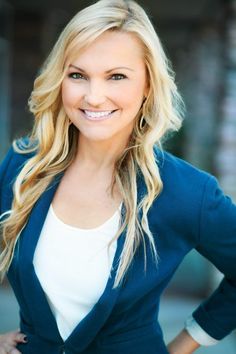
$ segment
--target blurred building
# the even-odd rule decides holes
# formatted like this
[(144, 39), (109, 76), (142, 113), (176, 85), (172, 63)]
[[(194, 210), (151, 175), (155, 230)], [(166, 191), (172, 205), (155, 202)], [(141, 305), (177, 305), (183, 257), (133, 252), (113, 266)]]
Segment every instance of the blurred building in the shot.
[[(217, 175), (222, 183), (223, 189), (236, 200), (236, 53), (236, 0), (208, 0), (179, 0), (175, 1), (167, 0), (141, 0), (137, 2), (144, 6), (156, 27), (168, 56), (171, 60), (176, 74), (177, 83), (186, 103), (186, 119), (183, 130), (167, 144), (166, 148), (196, 165)], [(39, 1), (17, 0), (0, 0), (0, 152), (0, 158), (4, 155), (12, 139), (27, 133), (32, 126), (33, 118), (28, 112), (27, 101), (32, 89), (33, 81), (43, 61), (61, 30), (72, 15), (93, 1), (79, 0), (43, 0)], [(214, 285), (215, 272), (209, 264), (196, 253), (192, 252), (183, 263), (172, 282), (171, 292), (180, 292), (184, 291), (190, 295), (194, 294), (205, 295)]]

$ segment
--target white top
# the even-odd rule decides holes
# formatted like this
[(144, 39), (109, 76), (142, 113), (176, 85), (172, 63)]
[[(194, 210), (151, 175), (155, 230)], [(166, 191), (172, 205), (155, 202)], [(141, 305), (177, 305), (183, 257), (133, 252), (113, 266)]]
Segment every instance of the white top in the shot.
[(119, 228), (121, 206), (111, 218), (106, 221), (103, 225), (93, 229), (81, 229), (66, 224), (57, 217), (51, 204), (39, 239), (34, 256), (33, 262), (36, 274), (47, 297), (50, 306), (54, 314), (61, 337), (65, 340), (77, 325), (90, 311), (99, 299), (103, 293), (108, 280), (117, 245), (116, 241), (112, 243), (108, 251), (108, 244)]
[[(61, 337), (65, 340), (84, 317), (88, 314), (104, 292), (109, 276), (113, 260), (117, 246), (117, 242), (113, 242), (110, 247), (108, 253), (108, 243), (113, 238), (119, 227), (121, 206), (112, 217), (99, 227), (92, 229), (82, 229), (68, 225), (61, 221), (56, 215), (51, 204), (35, 251), (33, 262), (36, 274), (47, 297), (48, 301), (56, 320)], [(218, 341), (208, 335), (190, 315), (185, 324), (185, 328), (195, 341), (202, 345), (209, 345), (216, 344)]]

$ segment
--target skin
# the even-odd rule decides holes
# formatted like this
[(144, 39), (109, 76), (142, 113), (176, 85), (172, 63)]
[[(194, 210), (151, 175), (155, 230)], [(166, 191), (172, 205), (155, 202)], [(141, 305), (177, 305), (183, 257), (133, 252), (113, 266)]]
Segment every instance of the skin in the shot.
[(200, 346), (188, 333), (184, 328), (168, 345), (167, 348), (170, 354), (190, 354), (196, 351)]
[[(123, 150), (132, 131), (136, 116), (148, 91), (145, 65), (143, 61), (142, 49), (138, 41), (134, 35), (120, 32), (105, 32), (74, 61), (68, 64), (68, 73), (62, 84), (62, 99), (65, 110), (72, 123), (80, 130), (80, 134), (78, 154), (81, 158), (93, 161), (99, 167), (100, 163), (103, 166), (112, 165), (118, 154)], [(90, 121), (85, 118), (82, 110), (87, 109), (94, 111), (104, 111), (117, 110), (112, 115), (111, 119), (103, 121)], [(84, 69), (82, 71), (76, 68)]]
[[(82, 228), (92, 228), (101, 224), (113, 214), (120, 204), (121, 198), (117, 189), (112, 197), (106, 190), (110, 184), (115, 161), (125, 147), (132, 132), (136, 117), (148, 92), (149, 87), (143, 55), (142, 48), (137, 38), (132, 34), (117, 32), (106, 32), (82, 52), (76, 60), (67, 63), (68, 69), (67, 74), (62, 84), (62, 100), (65, 111), (71, 122), (80, 131), (76, 158), (64, 174), (53, 200), (53, 208), (56, 213), (65, 223)], [(199, 346), (184, 329), (168, 346), (169, 354), (189, 354), (194, 352)], [(7, 333), (0, 336), (0, 354), (20, 354), (18, 350), (13, 350), (19, 342), (24, 342), (24, 334), (17, 331)], [(94, 112), (102, 112), (115, 111), (107, 120), (90, 120), (84, 111)]]
[[(143, 99), (148, 93), (148, 86), (142, 48), (138, 40), (133, 35), (119, 32), (107, 32), (102, 35), (73, 61), (67, 63), (68, 70), (62, 84), (62, 99), (64, 108), (71, 122), (80, 131), (76, 158), (66, 171), (55, 194), (53, 202), (54, 210), (59, 218), (66, 223), (81, 228), (93, 228), (99, 226), (115, 213), (123, 199), (115, 186), (114, 196), (109, 189), (111, 183), (115, 160), (124, 149), (132, 132), (136, 117), (142, 105)], [(107, 120), (91, 120), (83, 114), (85, 109), (91, 112), (104, 112), (115, 111)]]
[(20, 343), (25, 343), (28, 341), (27, 340), (24, 334), (17, 330), (17, 331), (10, 332), (0, 335), (0, 354), (21, 354), (21, 352), (16, 349), (17, 344)]

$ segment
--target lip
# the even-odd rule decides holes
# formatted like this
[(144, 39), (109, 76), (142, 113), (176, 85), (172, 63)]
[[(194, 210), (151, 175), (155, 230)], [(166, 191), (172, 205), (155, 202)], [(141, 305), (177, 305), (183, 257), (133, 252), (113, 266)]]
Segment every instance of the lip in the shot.
[(111, 112), (111, 113), (105, 116), (97, 117), (93, 117), (89, 116), (86, 114), (84, 109), (80, 109), (81, 112), (85, 118), (87, 120), (95, 122), (98, 121), (102, 121), (106, 120), (111, 119), (111, 118), (113, 115), (118, 109), (112, 110), (94, 110), (86, 109), (86, 111), (97, 113), (102, 112)]
[(112, 111), (112, 112), (118, 109), (108, 109), (100, 110), (102, 109), (98, 110), (84, 108), (84, 109), (81, 108), (80, 110), (84, 111), (95, 112), (95, 113), (98, 112), (108, 112)]

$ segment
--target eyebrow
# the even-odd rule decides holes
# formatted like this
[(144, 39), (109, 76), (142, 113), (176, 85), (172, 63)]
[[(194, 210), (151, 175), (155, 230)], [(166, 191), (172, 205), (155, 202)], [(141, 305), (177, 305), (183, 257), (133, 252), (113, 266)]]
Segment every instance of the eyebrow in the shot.
[[(134, 71), (134, 70), (128, 67), (122, 66), (121, 67), (117, 67), (110, 69), (106, 71), (105, 72), (105, 73), (109, 73), (115, 70), (121, 69), (125, 69), (130, 71)], [(70, 69), (71, 67), (76, 69), (81, 72), (86, 73), (86, 71), (79, 67), (72, 64), (70, 64), (69, 67)]]

